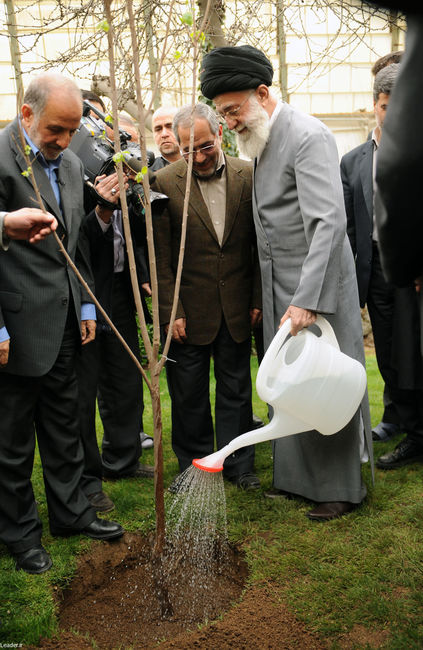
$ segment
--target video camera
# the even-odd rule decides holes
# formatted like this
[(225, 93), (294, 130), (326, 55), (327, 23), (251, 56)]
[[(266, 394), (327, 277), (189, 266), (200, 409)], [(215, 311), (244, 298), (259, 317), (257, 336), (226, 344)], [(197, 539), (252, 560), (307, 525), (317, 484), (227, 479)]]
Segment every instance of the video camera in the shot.
[[(114, 210), (117, 206), (98, 195), (94, 186), (95, 177), (105, 174), (109, 175), (115, 171), (115, 163), (113, 159), (115, 152), (114, 142), (107, 135), (107, 129), (110, 118), (87, 100), (83, 100), (83, 115), (78, 129), (72, 138), (69, 148), (79, 157), (83, 164), (85, 181), (96, 203)], [(142, 170), (141, 150), (138, 144), (131, 141), (131, 135), (119, 127), (120, 142), (125, 165), (136, 173)], [(127, 194), (128, 207), (132, 209), (136, 215), (144, 218), (145, 213), (144, 204), (144, 190), (142, 184), (130, 179)], [(150, 200), (153, 217), (162, 214), (168, 200), (168, 196), (150, 190)], [(147, 151), (148, 167), (152, 165), (155, 158), (153, 152)], [(149, 172), (151, 183), (154, 179), (154, 175)]]

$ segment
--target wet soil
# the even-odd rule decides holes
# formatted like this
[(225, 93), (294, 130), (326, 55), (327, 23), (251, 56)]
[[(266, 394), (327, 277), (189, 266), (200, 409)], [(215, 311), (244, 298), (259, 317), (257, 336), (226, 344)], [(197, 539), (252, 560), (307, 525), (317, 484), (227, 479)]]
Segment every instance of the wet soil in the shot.
[[(41, 640), (38, 646), (45, 649), (82, 650), (94, 647), (103, 650), (119, 648), (148, 649), (157, 647), (178, 650), (196, 648), (204, 650), (247, 649), (299, 649), (304, 650), (326, 648), (325, 644), (308, 631), (283, 604), (273, 597), (271, 585), (250, 587), (246, 586), (248, 571), (241, 550), (228, 547), (223, 565), (220, 559), (201, 585), (193, 583), (193, 572), (188, 553), (172, 562), (172, 580), (167, 580), (166, 572), (159, 574), (152, 558), (152, 539), (129, 533), (113, 544), (97, 544), (94, 550), (80, 559), (76, 576), (66, 590), (57, 593), (60, 633), (56, 638)], [(173, 612), (163, 617), (163, 595), (168, 595)]]

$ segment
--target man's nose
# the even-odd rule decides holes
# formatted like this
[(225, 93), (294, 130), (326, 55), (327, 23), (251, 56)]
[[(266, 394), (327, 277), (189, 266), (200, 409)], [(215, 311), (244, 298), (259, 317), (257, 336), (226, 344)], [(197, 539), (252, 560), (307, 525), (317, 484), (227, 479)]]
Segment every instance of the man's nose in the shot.
[(73, 133), (66, 132), (64, 133), (63, 133), (57, 138), (56, 143), (62, 150), (66, 149), (69, 145), (73, 135)]
[(207, 156), (201, 151), (196, 151), (195, 154), (196, 162), (198, 163), (203, 163)]
[(231, 130), (232, 130), (237, 126), (238, 122), (238, 121), (236, 117), (232, 117), (228, 115), (224, 117), (228, 128)]

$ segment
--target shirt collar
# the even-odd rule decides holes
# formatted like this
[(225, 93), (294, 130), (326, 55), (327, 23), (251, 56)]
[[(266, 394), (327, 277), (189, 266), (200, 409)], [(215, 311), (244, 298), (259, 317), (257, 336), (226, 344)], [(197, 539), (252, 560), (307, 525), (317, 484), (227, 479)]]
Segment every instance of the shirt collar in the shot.
[(216, 169), (215, 174), (219, 177), (221, 177), (223, 172), (225, 168), (226, 163), (224, 155), (222, 150), (220, 150), (219, 158)]
[(376, 150), (378, 148), (380, 141), (381, 134), (380, 127), (375, 127), (372, 132), (372, 141), (374, 142)]
[(270, 118), (269, 123), (271, 129), (276, 120), (283, 107), (284, 103), (280, 100), (278, 100), (274, 110)]

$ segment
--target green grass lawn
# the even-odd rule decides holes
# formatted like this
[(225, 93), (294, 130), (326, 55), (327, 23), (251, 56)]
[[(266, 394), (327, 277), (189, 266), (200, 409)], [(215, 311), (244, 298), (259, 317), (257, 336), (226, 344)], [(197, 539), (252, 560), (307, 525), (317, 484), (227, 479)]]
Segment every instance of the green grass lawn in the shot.
[[(250, 569), (250, 583), (266, 586), (274, 600), (284, 602), (306, 625), (334, 648), (342, 647), (341, 638), (362, 627), (378, 640), (377, 644), (362, 645), (358, 642), (348, 647), (376, 647), (397, 649), (423, 648), (423, 506), (422, 465), (415, 465), (388, 472), (376, 470), (375, 486), (371, 482), (370, 470), (367, 464), (362, 470), (369, 494), (362, 507), (344, 518), (323, 524), (309, 521), (304, 515), (311, 506), (305, 501), (283, 501), (279, 503), (264, 498), (262, 492), (254, 493), (243, 492), (230, 485), (226, 486), (229, 539), (243, 546)], [(64, 539), (51, 537), (48, 531), (46, 506), (40, 464), (37, 457), (33, 480), (35, 494), (44, 526), (43, 542), (53, 557), (53, 569), (38, 577), (14, 571), (14, 564), (4, 548), (0, 546), (0, 643), (36, 643), (40, 635), (48, 636), (57, 630), (53, 599), (54, 591), (63, 587), (71, 580), (78, 556), (97, 543), (78, 537)], [(117, 505), (112, 515), (129, 531), (148, 531), (154, 527), (153, 482), (146, 480), (127, 480), (107, 484), (107, 491)], [(164, 376), (162, 386), (165, 468), (165, 486), (177, 473), (177, 463), (170, 447), (170, 405)], [(369, 355), (367, 364), (372, 423), (378, 423), (382, 412), (382, 385), (374, 356)], [(256, 446), (256, 469), (265, 491), (272, 485), (272, 456), (270, 443), (266, 442)], [(255, 395), (254, 412), (266, 419), (266, 407)], [(375, 457), (395, 446), (395, 442), (375, 444)], [(152, 408), (147, 404), (145, 415), (145, 430), (151, 432)], [(144, 452), (144, 462), (153, 463), (153, 451)], [(256, 376), (257, 364), (253, 358), (252, 371)]]

